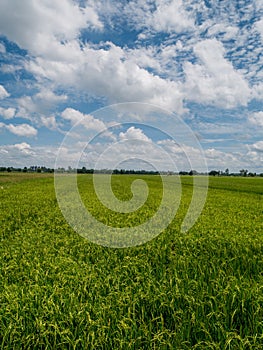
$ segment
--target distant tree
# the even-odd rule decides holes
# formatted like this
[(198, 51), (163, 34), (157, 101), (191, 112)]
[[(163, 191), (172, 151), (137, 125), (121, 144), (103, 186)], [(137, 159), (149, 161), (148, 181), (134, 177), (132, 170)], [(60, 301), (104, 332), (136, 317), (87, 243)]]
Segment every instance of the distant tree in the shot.
[(248, 170), (242, 169), (240, 171), (240, 175), (244, 177), (246, 177), (248, 173)]
[(219, 175), (219, 171), (213, 170), (209, 172), (209, 175), (212, 176), (218, 176)]
[(224, 174), (227, 176), (229, 176), (229, 169), (228, 168), (226, 169)]
[(191, 170), (189, 173), (190, 176), (196, 175), (199, 173), (195, 170)]

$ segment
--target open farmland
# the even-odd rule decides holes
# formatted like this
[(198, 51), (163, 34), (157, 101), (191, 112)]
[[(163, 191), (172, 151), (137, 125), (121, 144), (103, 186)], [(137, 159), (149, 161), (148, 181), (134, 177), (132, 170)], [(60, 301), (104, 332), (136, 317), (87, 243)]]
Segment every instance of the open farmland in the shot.
[[(262, 212), (263, 178), (239, 178), (225, 177), (211, 178), (207, 201), (201, 216), (187, 234), (180, 233), (180, 227), (192, 195), (192, 177), (182, 177), (183, 191), (181, 203), (176, 217), (166, 230), (155, 239), (141, 246), (122, 249), (107, 248), (92, 243), (75, 233), (62, 216), (56, 200), (52, 175), (11, 174), (0, 174), (0, 221), (1, 225), (0, 266), (0, 344), (2, 349), (189, 349), (263, 349), (263, 239)], [(149, 198), (138, 214), (114, 214), (100, 205), (92, 188), (92, 176), (83, 174), (79, 178), (79, 187), (84, 202), (94, 215), (106, 223), (132, 225), (152, 215), (161, 200), (161, 183), (159, 176), (142, 176), (149, 184)], [(113, 192), (121, 199), (129, 199), (130, 184), (137, 176), (115, 175), (112, 181)]]

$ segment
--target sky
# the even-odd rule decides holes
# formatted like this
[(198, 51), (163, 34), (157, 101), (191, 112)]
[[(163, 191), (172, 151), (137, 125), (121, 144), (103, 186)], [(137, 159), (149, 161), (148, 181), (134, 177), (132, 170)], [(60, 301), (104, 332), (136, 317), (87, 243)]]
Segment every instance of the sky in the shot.
[(188, 170), (199, 167), (195, 162), (202, 155), (206, 162), (208, 170), (229, 170), (236, 173), (243, 169), (259, 173), (263, 172), (263, 16), (263, 0), (124, 0), (120, 1), (98, 0), (0, 0), (0, 166), (22, 167), (35, 165), (53, 167), (57, 164), (67, 167), (75, 165), (93, 167), (101, 154), (99, 165), (106, 168), (114, 166), (142, 168), (151, 163), (160, 170), (168, 170), (167, 157), (171, 158), (178, 170)]

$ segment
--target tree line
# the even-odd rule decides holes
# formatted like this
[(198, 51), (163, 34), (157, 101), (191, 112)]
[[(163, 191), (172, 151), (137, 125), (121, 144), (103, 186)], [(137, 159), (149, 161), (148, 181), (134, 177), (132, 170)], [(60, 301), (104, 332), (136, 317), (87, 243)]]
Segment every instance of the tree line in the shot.
[(91, 169), (84, 167), (75, 169), (69, 166), (68, 168), (61, 167), (56, 169), (43, 166), (17, 167), (5, 167), (0, 167), (0, 172), (21, 172), (28, 173), (26, 172), (35, 173), (54, 173), (55, 171), (59, 173), (67, 173), (90, 174), (96, 173), (107, 174), (125, 174), (154, 175), (159, 175), (157, 174), (166, 175), (191, 175), (189, 176), (198, 175), (223, 176), (232, 176), (253, 177), (258, 176), (263, 177), (263, 173), (259, 173), (251, 172), (246, 169), (242, 169), (238, 172), (230, 172), (228, 168), (224, 171), (218, 170), (212, 170), (207, 173), (202, 173), (195, 170), (175, 172), (169, 171), (164, 171), (160, 172), (156, 171), (127, 169), (113, 169), (115, 170), (107, 169), (103, 169), (97, 170)]

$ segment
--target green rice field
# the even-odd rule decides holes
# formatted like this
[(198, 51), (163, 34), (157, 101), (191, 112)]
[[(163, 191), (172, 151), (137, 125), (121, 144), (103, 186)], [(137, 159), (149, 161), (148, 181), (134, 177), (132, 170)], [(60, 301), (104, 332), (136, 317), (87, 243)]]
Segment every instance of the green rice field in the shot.
[[(0, 349), (82, 349), (95, 350), (162, 349), (263, 349), (263, 178), (210, 177), (207, 200), (201, 215), (188, 233), (181, 233), (180, 228), (192, 196), (192, 176), (182, 176), (182, 197), (179, 209), (173, 221), (158, 237), (140, 246), (120, 249), (97, 245), (80, 236), (70, 227), (60, 211), (55, 195), (53, 174), (0, 173)], [(162, 188), (159, 176), (141, 176), (149, 185), (149, 198), (143, 207), (133, 214), (123, 214), (115, 213), (102, 206), (96, 197), (92, 183), (92, 175), (79, 175), (78, 184), (84, 203), (94, 216), (108, 225), (133, 226), (146, 220), (153, 215), (161, 200)], [(131, 198), (130, 186), (136, 175), (113, 175), (112, 180), (112, 190), (119, 199), (127, 200)]]

